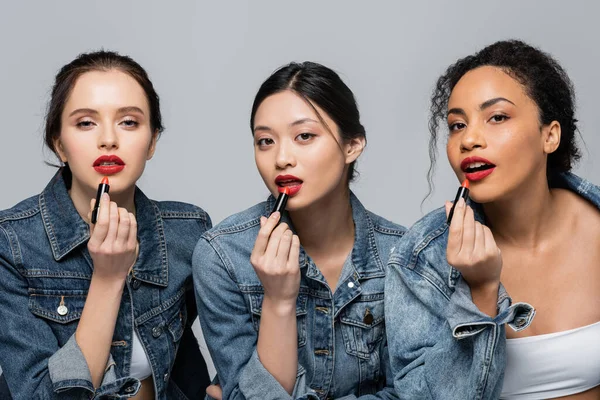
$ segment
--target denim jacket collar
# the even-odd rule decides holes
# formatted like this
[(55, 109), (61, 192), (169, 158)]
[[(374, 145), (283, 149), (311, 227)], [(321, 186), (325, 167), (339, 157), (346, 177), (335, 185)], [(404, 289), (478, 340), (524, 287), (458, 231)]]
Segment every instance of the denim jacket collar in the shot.
[[(58, 261), (89, 239), (89, 226), (81, 217), (77, 211), (68, 193), (61, 170), (52, 179), (39, 197), (40, 212), (51, 247), (54, 259)], [(168, 286), (168, 267), (164, 231), (160, 211), (156, 205), (144, 195), (142, 191), (136, 187), (134, 198), (138, 228), (138, 238), (140, 245), (138, 258), (132, 272), (135, 278), (143, 281), (161, 286)]]
[[(355, 269), (359, 279), (365, 279), (385, 276), (385, 268), (378, 251), (375, 240), (373, 223), (369, 216), (367, 211), (362, 204), (354, 194), (350, 191), (350, 200), (355, 228), (355, 240), (351, 255), (353, 265)], [(276, 199), (272, 196), (268, 197), (263, 215), (268, 217), (275, 204)], [(306, 267), (308, 263), (306, 252), (301, 247), (299, 258), (299, 263), (301, 268)], [(293, 225), (287, 213), (283, 213), (282, 221), (287, 223), (293, 230)]]

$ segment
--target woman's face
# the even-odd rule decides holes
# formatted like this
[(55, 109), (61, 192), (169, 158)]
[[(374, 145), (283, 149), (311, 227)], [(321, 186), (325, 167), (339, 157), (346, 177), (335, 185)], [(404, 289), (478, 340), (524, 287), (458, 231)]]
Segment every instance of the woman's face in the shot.
[(532, 181), (546, 177), (547, 155), (556, 149), (560, 140), (560, 126), (557, 121), (545, 126), (540, 125), (538, 105), (525, 93), (525, 88), (516, 80), (499, 68), (490, 66), (483, 66), (468, 72), (458, 81), (449, 98), (447, 119), (449, 130), (447, 145), (447, 153), (449, 161), (459, 180), (469, 179), (471, 191), (470, 196), (477, 202), (484, 203), (505, 199), (517, 193), (518, 189)]
[[(262, 178), (271, 193), (276, 197), (284, 186), (289, 186), (291, 197), (287, 204), (287, 209), (291, 211), (301, 209), (326, 198), (337, 191), (345, 190), (347, 186), (348, 165), (360, 155), (365, 142), (361, 139), (354, 139), (345, 144), (338, 133), (338, 126), (326, 113), (315, 104), (313, 109), (309, 103), (292, 91), (287, 90), (268, 97), (261, 103), (256, 112), (254, 122), (255, 161)], [(327, 126), (322, 123), (314, 109), (316, 109)]]
[(95, 71), (85, 73), (78, 78), (65, 105), (61, 119), (61, 133), (55, 147), (62, 161), (68, 163), (73, 176), (71, 191), (93, 196), (102, 178), (108, 175), (111, 188), (111, 194), (131, 190), (144, 170), (146, 162), (154, 153), (156, 136), (152, 131), (150, 124), (150, 110), (144, 90), (130, 75), (117, 70)]

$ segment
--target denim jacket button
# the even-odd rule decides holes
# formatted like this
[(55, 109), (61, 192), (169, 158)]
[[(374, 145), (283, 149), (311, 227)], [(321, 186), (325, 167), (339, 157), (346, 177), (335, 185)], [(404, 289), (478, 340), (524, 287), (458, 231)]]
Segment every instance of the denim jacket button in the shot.
[(130, 386), (129, 386), (124, 389), (125, 393), (131, 393), (135, 391), (135, 387), (132, 385)]
[(167, 382), (169, 378), (169, 373), (165, 373), (163, 377), (164, 382)]
[(347, 286), (350, 288), (353, 288), (355, 286), (353, 282), (348, 282)]
[(162, 328), (159, 324), (159, 326), (155, 326), (152, 330), (152, 334), (154, 338), (158, 338), (162, 333)]
[(135, 291), (136, 290), (141, 286), (141, 281), (137, 279), (133, 278), (132, 281), (132, 287)]
[(364, 315), (363, 322), (368, 325), (370, 325), (373, 323), (374, 319), (373, 315), (368, 308), (367, 308)]
[(68, 308), (66, 306), (61, 304), (57, 309), (57, 313), (61, 316), (65, 316), (68, 312)]

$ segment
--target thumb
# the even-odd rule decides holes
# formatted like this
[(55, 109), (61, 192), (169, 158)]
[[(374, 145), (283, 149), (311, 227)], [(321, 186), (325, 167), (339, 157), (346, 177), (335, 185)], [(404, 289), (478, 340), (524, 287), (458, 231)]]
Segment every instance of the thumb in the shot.
[(260, 219), (260, 224), (262, 228), (267, 220), (267, 218), (263, 216), (261, 216)]

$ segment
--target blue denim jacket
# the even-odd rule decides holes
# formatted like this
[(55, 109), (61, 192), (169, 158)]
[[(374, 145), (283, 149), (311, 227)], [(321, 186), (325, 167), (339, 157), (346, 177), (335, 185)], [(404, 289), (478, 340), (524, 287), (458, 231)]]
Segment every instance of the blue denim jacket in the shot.
[[(75, 399), (128, 397), (137, 392), (141, 382), (129, 376), (132, 336), (135, 328), (151, 364), (157, 399), (184, 399), (201, 393), (196, 382), (201, 380), (205, 386), (208, 378), (204, 362), (190, 328), (196, 314), (191, 275), (191, 258), (194, 246), (201, 234), (212, 226), (208, 215), (198, 207), (178, 202), (153, 202), (137, 188), (135, 194), (136, 216), (138, 224), (139, 256), (126, 283), (114, 333), (109, 362), (100, 387), (94, 390), (86, 361), (75, 340), (74, 334), (85, 303), (94, 265), (86, 248), (90, 230), (76, 210), (68, 194), (63, 173), (59, 171), (40, 195), (27, 199), (8, 210), (0, 211), (0, 345), (0, 363), (14, 399)], [(57, 311), (61, 303), (67, 308)]]
[[(513, 304), (504, 287), (500, 285), (496, 317), (492, 318), (481, 312), (472, 301), (470, 289), (459, 273), (447, 263), (446, 252), (448, 233), (445, 210), (441, 208), (427, 215), (410, 228), (389, 260), (386, 282), (386, 319), (391, 365), (393, 371), (395, 387), (400, 398), (415, 399), (498, 399), (501, 393), (505, 362), (505, 323), (517, 332), (528, 327), (536, 312), (531, 305), (524, 303)], [(550, 182), (550, 186), (572, 190), (593, 203), (600, 206), (600, 188), (570, 173), (564, 173), (554, 177)], [(480, 204), (471, 202), (477, 220), (484, 223), (484, 216)]]
[[(351, 194), (351, 203), (355, 227), (355, 242), (350, 256), (344, 266), (336, 289), (333, 294), (321, 272), (302, 248), (299, 257), (301, 280), (297, 304), (298, 356), (299, 366), (294, 390), (291, 397), (260, 362), (256, 350), (263, 295), (263, 288), (250, 262), (250, 255), (260, 227), (260, 216), (268, 216), (274, 204), (274, 198), (228, 218), (203, 235), (194, 252), (193, 269), (199, 316), (207, 344), (216, 367), (218, 378), (223, 390), (223, 399), (258, 399), (262, 400), (343, 398), (350, 399), (367, 394), (364, 398), (395, 399), (389, 367), (384, 318), (384, 288), (387, 260), (392, 249), (406, 229), (367, 211), (355, 196)], [(285, 214), (282, 219), (289, 224)]]

